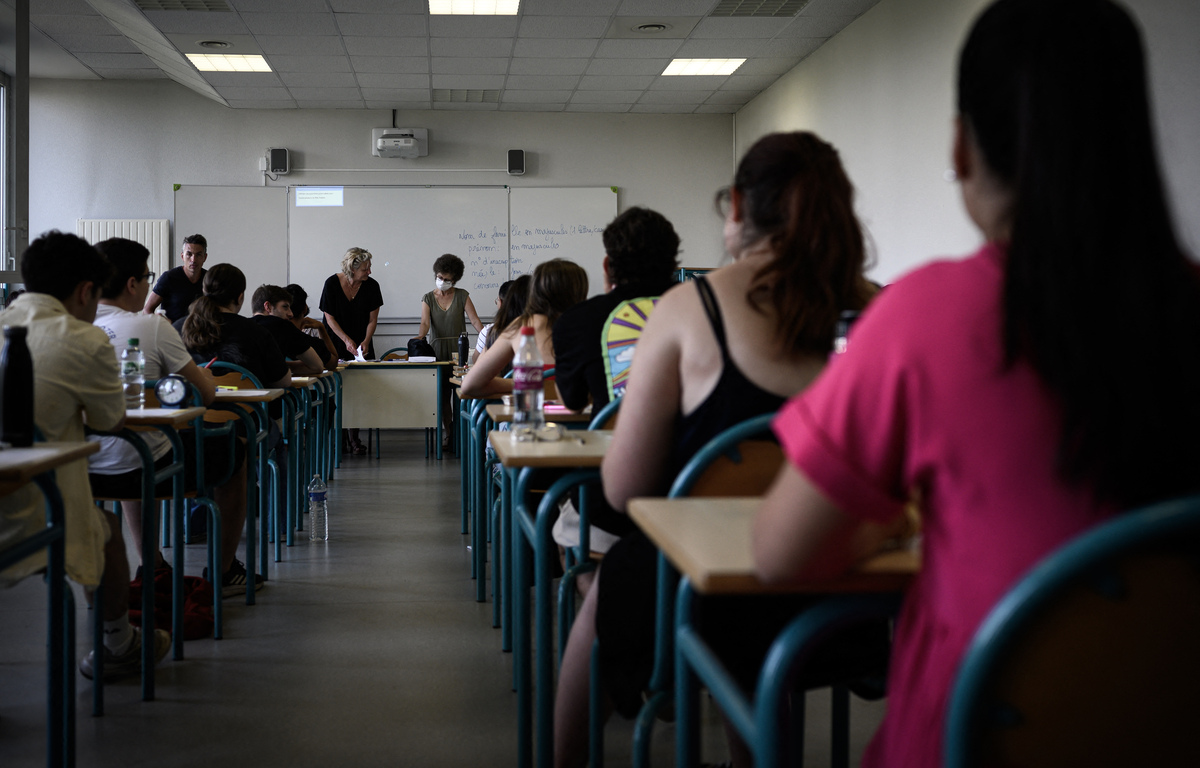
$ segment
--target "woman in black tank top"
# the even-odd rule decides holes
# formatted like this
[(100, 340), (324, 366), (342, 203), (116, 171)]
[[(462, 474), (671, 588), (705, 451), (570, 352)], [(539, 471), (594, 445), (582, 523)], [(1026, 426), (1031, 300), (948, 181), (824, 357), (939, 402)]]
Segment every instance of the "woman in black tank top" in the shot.
[[(751, 416), (772, 412), (815, 377), (830, 351), (839, 311), (864, 307), (872, 291), (862, 276), (864, 253), (862, 232), (853, 213), (852, 189), (835, 150), (810, 132), (764, 136), (742, 159), (732, 186), (717, 195), (718, 209), (725, 218), (725, 242), (733, 263), (697, 281), (674, 288), (662, 297), (640, 341), (614, 438), (603, 467), (605, 496), (614, 509), (623, 514), (626, 500), (635, 495), (663, 495), (680, 468), (715, 435)], [(610, 702), (626, 717), (636, 714), (651, 670), (653, 651), (655, 549), (638, 531), (621, 539), (606, 555), (572, 630), (560, 674), (556, 706), (555, 761), (558, 766), (580, 766), (586, 761), (587, 674), (593, 637), (600, 636), (603, 685)]]

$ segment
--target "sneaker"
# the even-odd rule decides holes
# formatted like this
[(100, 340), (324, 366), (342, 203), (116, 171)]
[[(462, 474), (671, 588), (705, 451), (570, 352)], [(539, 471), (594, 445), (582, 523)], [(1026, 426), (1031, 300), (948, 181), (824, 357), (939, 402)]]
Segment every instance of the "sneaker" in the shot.
[[(104, 648), (104, 658), (103, 681), (108, 681), (141, 673), (142, 642), (142, 630), (138, 627), (133, 627), (134, 638), (128, 650), (119, 656)], [(163, 659), (170, 647), (170, 634), (161, 628), (154, 631), (154, 655), (156, 664)], [(95, 653), (93, 649), (79, 664), (80, 673), (89, 680), (94, 677)]]
[[(244, 563), (235, 558), (229, 570), (223, 575), (221, 585), (221, 593), (223, 597), (245, 594), (249, 578)], [(254, 591), (260, 591), (265, 584), (260, 575), (254, 573)], [(203, 570), (203, 579), (209, 580), (208, 568)]]

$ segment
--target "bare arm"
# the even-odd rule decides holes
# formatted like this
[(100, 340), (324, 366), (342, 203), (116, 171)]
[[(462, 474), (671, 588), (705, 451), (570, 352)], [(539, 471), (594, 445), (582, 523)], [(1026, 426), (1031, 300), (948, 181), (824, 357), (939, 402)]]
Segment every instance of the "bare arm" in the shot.
[[(671, 321), (670, 302), (666, 310), (652, 315), (638, 344), (616, 431), (602, 466), (603, 485), (606, 497), (614, 509), (624, 512), (627, 501), (632, 497), (662, 494), (670, 481), (667, 465), (674, 436), (673, 424), (680, 409), (681, 391), (680, 367), (681, 341), (676, 322)], [(660, 303), (660, 310), (670, 298), (665, 296)]]
[(813, 581), (833, 579), (850, 571), (857, 563), (879, 551), (883, 542), (895, 536), (905, 525), (903, 516), (890, 525), (857, 521), (841, 512), (807, 477), (789, 462), (784, 465), (765, 497), (754, 522), (753, 537), (753, 554), (759, 578), (768, 583), (804, 580)]
[(315, 328), (318, 330), (321, 340), (325, 345), (329, 355), (332, 359), (335, 368), (338, 357), (337, 350), (332, 341), (323, 323), (312, 318), (306, 317), (302, 320), (302, 329)]
[(303, 351), (297, 359), (288, 362), (289, 367), (294, 375), (315, 375), (320, 373), (324, 370), (324, 366), (318, 355), (311, 347)]
[(163, 297), (151, 290), (148, 294), (146, 302), (142, 313), (149, 314), (153, 314), (163, 300)]
[(379, 309), (377, 308), (371, 312), (369, 321), (366, 330), (364, 339), (361, 344), (364, 354), (370, 345), (377, 326)]
[(505, 333), (481, 356), (464, 378), (459, 394), (465, 398), (474, 398), (494, 396), (512, 392), (512, 380), (499, 377), (514, 358), (514, 345), (513, 338), (515, 334)]
[(357, 343), (346, 334), (331, 313), (324, 313), (325, 321), (334, 332), (341, 340), (347, 349), (351, 354), (355, 354), (357, 350)]
[(198, 389), (203, 405), (210, 406), (215, 399), (215, 386), (210, 371), (199, 367), (193, 361), (189, 361), (186, 365), (177, 372)]
[(431, 323), (429, 306), (426, 303), (422, 302), (421, 307), (421, 318), (418, 332), (414, 337), (419, 337), (424, 338), (427, 334)]
[(292, 374), (289, 368), (280, 379), (274, 382), (266, 383), (265, 386), (272, 388), (286, 388), (291, 386), (292, 380)]
[(477, 333), (481, 332), (483, 325), (479, 318), (472, 301), (468, 295), (465, 305), (465, 309), (467, 316)]

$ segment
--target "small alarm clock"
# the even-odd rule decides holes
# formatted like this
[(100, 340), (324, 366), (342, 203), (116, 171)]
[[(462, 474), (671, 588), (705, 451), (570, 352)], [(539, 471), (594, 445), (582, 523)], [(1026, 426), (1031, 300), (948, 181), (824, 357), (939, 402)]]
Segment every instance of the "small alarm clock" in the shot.
[(155, 393), (162, 407), (167, 408), (182, 408), (190, 392), (189, 382), (183, 377), (177, 374), (169, 374), (159, 379), (155, 386)]

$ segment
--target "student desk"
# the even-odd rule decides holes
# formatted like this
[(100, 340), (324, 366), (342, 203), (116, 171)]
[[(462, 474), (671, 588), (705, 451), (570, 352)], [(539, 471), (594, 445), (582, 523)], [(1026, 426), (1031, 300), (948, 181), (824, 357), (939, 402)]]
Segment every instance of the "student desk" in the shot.
[[(557, 490), (584, 482), (594, 482), (612, 438), (612, 430), (566, 432), (561, 440), (550, 442), (531, 441), (517, 442), (511, 432), (491, 431), (488, 440), (504, 469), (501, 494), (502, 518), (500, 530), (511, 531), (511, 552), (504, 564), (500, 594), (503, 601), (504, 631), (514, 648), (514, 673), (518, 697), (518, 766), (530, 765), (532, 737), (530, 668), (528, 547), (534, 550), (533, 583), (536, 607), (538, 766), (548, 766), (552, 760), (554, 659), (551, 618), (551, 562), (557, 555), (557, 548), (551, 538), (551, 529), (557, 514), (557, 505), (552, 502)], [(535, 517), (526, 507), (526, 486), (534, 469), (583, 469), (560, 478), (546, 495)]]
[[(828, 600), (808, 608), (801, 615), (814, 629), (825, 617), (830, 621), (859, 612), (884, 614), (898, 604), (898, 597), (920, 568), (920, 553), (905, 548), (877, 555), (841, 579), (811, 584), (763, 585), (755, 575), (751, 546), (753, 520), (761, 498), (685, 498), (681, 499), (632, 499), (628, 506), (629, 514), (682, 576), (675, 607), (675, 672), (677, 727), (677, 765), (694, 765), (699, 760), (698, 686), (702, 680), (754, 752), (756, 765), (776, 765), (781, 739), (778, 714), (786, 689), (786, 660), (802, 640), (797, 619), (778, 636), (770, 651), (752, 703), (747, 699), (704, 642), (693, 624), (696, 595), (786, 593), (806, 592), (831, 596)], [(670, 626), (670, 618), (659, 614), (658, 625), (660, 633)], [(775, 658), (781, 667), (770, 666)]]
[(47, 766), (73, 766), (75, 759), (75, 669), (74, 603), (71, 591), (65, 582), (65, 518), (62, 498), (55, 483), (52, 470), (67, 463), (82, 459), (100, 449), (98, 443), (74, 442), (70, 443), (40, 443), (32, 447), (0, 449), (0, 495), (8, 495), (32, 481), (38, 485), (46, 500), (47, 528), (0, 551), (0, 570), (16, 563), (44, 548), (48, 550), (47, 584), (48, 588), (47, 692)]
[[(558, 423), (566, 425), (585, 424), (590, 423), (592, 418), (591, 405), (580, 412), (574, 412), (563, 409), (543, 410), (546, 422)], [(496, 423), (510, 422), (513, 420), (514, 406), (499, 403), (488, 404), (486, 408), (489, 417)], [(546, 403), (547, 406), (553, 406), (555, 403)]]
[(442, 459), (442, 409), (443, 387), (452, 362), (416, 362), (400, 361), (370, 362), (348, 361), (340, 371), (343, 378), (339, 427), (403, 429), (412, 428), (436, 429), (435, 451), (437, 459)]
[[(248, 465), (257, 460), (258, 475), (260, 483), (265, 483), (267, 464), (266, 455), (259, 448), (269, 435), (269, 418), (266, 413), (266, 404), (284, 396), (284, 389), (279, 388), (265, 389), (246, 388), (233, 390), (218, 389), (211, 408), (235, 412), (247, 427), (246, 461)], [(255, 485), (247, 478), (246, 569), (251, 581), (246, 591), (246, 605), (255, 605), (255, 590), (253, 586), (253, 576), (256, 572), (256, 556), (261, 564), (261, 578), (267, 579), (267, 548), (269, 519), (263, 501), (265, 494), (257, 492)], [(256, 555), (256, 535), (251, 512), (257, 497), (261, 528), (261, 552)], [(236, 407), (239, 405), (261, 409), (261, 422), (256, 424), (248, 409)]]

